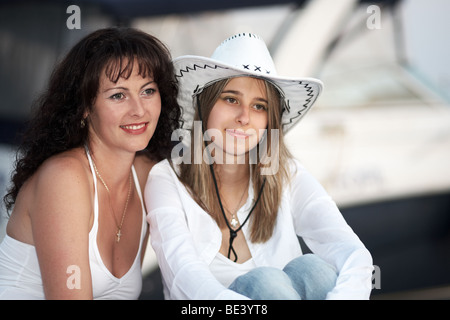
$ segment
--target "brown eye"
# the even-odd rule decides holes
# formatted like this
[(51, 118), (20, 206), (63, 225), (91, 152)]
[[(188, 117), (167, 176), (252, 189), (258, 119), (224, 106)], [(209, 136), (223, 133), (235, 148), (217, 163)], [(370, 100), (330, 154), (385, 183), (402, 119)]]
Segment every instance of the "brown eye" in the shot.
[(268, 108), (264, 105), (260, 104), (257, 104), (253, 106), (254, 109), (258, 111), (266, 111), (267, 109)]
[(109, 97), (109, 99), (116, 100), (120, 100), (124, 98), (125, 97), (123, 93), (116, 93)]
[(238, 103), (237, 99), (231, 97), (228, 97), (224, 98), (224, 100), (231, 104), (236, 104)]

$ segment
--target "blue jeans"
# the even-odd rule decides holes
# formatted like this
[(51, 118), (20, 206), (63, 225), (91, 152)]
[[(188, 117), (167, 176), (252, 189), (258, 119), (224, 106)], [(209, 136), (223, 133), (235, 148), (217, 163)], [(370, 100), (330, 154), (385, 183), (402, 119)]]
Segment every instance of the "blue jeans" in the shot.
[(229, 289), (255, 300), (323, 300), (326, 296), (334, 287), (337, 279), (337, 274), (334, 268), (314, 254), (306, 254), (292, 260), (285, 266), (283, 270), (271, 267), (258, 267), (243, 275), (236, 278), (230, 286)]

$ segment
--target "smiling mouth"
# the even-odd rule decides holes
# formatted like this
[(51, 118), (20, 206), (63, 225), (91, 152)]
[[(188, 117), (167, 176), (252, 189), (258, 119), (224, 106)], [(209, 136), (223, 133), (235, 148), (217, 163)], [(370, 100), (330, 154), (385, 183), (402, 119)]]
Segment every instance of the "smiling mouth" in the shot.
[(134, 134), (138, 134), (143, 133), (146, 129), (148, 125), (148, 122), (144, 122), (146, 123), (133, 124), (127, 125), (121, 125), (120, 128), (129, 133)]
[(242, 139), (246, 139), (250, 137), (252, 135), (243, 131), (234, 129), (226, 129), (226, 133), (234, 137)]

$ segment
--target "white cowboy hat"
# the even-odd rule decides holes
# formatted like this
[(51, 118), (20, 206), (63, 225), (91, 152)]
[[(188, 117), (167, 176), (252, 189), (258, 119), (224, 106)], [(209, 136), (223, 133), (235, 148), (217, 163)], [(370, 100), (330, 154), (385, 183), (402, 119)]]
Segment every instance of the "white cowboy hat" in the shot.
[(211, 58), (189, 55), (179, 57), (173, 60), (176, 78), (179, 86), (178, 102), (182, 108), (181, 129), (191, 130), (195, 112), (194, 99), (205, 87), (217, 81), (228, 78), (242, 76), (250, 76), (260, 78), (271, 82), (279, 90), (284, 102), (282, 106), (282, 128), (285, 133), (293, 127), (306, 113), (312, 107), (324, 86), (320, 80), (312, 78), (291, 78), (278, 76), (273, 61), (265, 43), (259, 36), (251, 33), (240, 33), (225, 40), (217, 47)]

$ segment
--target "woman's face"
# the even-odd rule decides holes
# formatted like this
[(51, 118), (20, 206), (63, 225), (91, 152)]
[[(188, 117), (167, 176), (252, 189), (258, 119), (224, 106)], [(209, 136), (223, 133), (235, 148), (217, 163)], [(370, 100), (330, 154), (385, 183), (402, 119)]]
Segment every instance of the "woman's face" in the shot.
[[(265, 85), (263, 80), (247, 77), (238, 77), (230, 80), (223, 90), (209, 115), (207, 126), (208, 130), (215, 129), (211, 135), (215, 145), (222, 149), (226, 153), (238, 156), (246, 153), (258, 144), (263, 135), (268, 123), (268, 100)], [(222, 138), (214, 132), (221, 133)]]
[(92, 111), (89, 113), (90, 133), (107, 145), (112, 148), (117, 148), (132, 152), (143, 150), (148, 144), (154, 133), (159, 117), (161, 110), (161, 99), (157, 84), (151, 76), (144, 78), (138, 74), (138, 69), (136, 66), (128, 79), (120, 78), (117, 83), (111, 82), (103, 72), (100, 78), (99, 89)]

